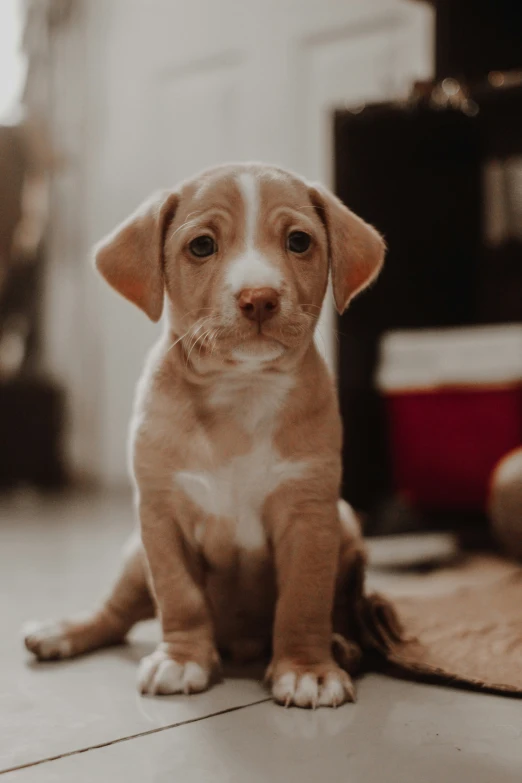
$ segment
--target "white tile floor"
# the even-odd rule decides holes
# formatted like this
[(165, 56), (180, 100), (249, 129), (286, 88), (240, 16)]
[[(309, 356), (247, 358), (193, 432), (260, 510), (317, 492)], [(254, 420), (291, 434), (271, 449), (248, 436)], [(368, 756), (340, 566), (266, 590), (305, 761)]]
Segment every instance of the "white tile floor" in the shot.
[(184, 783), (240, 783), (270, 781), (373, 783), (519, 783), (522, 779), (522, 701), (488, 695), (397, 681), (377, 675), (366, 676), (358, 685), (359, 703), (334, 710), (285, 710), (272, 704), (252, 672), (244, 672), (198, 697), (139, 698), (135, 688), (135, 665), (159, 637), (155, 624), (144, 625), (136, 632), (130, 645), (69, 662), (43, 665), (33, 663), (20, 644), (20, 627), (25, 620), (58, 616), (88, 607), (106, 588), (118, 559), (118, 551), (131, 524), (132, 509), (127, 498), (84, 498), (54, 502), (31, 499), (0, 504), (0, 772), (3, 780), (24, 783), (74, 782), (141, 783), (180, 780)]

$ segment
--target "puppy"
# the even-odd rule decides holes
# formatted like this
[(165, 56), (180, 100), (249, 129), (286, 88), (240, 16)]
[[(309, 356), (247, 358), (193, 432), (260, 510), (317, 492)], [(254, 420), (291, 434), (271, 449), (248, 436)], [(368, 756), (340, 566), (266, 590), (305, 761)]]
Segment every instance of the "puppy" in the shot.
[(279, 168), (257, 164), (235, 164), (216, 167), (150, 200), (96, 248), (96, 267), (109, 284), (156, 322), (167, 308), (166, 329), (149, 357), (138, 388), (131, 437), (131, 453), (140, 531), (130, 542), (119, 578), (104, 605), (87, 619), (32, 626), (24, 643), (40, 659), (65, 658), (121, 641), (136, 622), (158, 614), (164, 641), (140, 663), (139, 688), (143, 694), (195, 693), (206, 689), (218, 671), (220, 652), (244, 661), (272, 650), (267, 676), (275, 701), (302, 707), (336, 706), (355, 697), (349, 671), (358, 653), (350, 584), (360, 583), (363, 554), (360, 532), (351, 508), (339, 500), (341, 473), (341, 423), (333, 384), (312, 339), (330, 274), (337, 310), (343, 312), (351, 299), (375, 278), (383, 264), (384, 246), (381, 236), (326, 190)]

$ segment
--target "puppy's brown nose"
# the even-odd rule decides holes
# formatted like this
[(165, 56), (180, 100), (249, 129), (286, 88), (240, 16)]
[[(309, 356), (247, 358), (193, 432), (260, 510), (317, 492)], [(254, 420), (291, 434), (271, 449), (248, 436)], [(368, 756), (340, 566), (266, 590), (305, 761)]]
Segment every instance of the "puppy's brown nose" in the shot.
[(249, 320), (261, 323), (269, 319), (279, 311), (279, 294), (274, 288), (252, 288), (242, 290), (238, 298), (238, 304), (241, 311)]

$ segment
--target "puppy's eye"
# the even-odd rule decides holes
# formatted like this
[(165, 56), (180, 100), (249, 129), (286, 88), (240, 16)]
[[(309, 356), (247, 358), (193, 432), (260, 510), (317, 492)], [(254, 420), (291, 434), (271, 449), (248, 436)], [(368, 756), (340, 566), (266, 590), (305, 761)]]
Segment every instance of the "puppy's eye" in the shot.
[(208, 235), (201, 235), (192, 240), (189, 245), (190, 252), (196, 257), (201, 258), (209, 257), (215, 253), (217, 249), (217, 245), (212, 237)]
[(288, 235), (287, 242), (287, 247), (291, 252), (301, 254), (306, 252), (310, 247), (311, 243), (311, 239), (310, 235), (302, 231), (293, 231)]

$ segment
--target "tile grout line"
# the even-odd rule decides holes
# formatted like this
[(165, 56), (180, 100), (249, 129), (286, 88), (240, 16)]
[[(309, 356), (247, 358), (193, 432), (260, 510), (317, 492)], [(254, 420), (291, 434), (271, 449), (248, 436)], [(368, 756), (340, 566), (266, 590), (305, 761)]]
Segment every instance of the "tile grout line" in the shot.
[(41, 765), (68, 757), (82, 754), (94, 750), (100, 749), (124, 742), (158, 733), (182, 726), (191, 724), (230, 713), (234, 712), (264, 703), (272, 701), (269, 696), (251, 703), (228, 708), (209, 714), (181, 721), (118, 738), (110, 740), (86, 747), (69, 751), (53, 756), (40, 759), (0, 770), (0, 776), (9, 773)]

